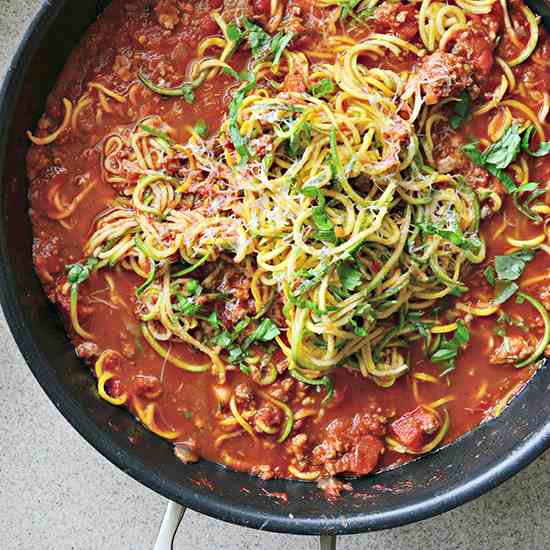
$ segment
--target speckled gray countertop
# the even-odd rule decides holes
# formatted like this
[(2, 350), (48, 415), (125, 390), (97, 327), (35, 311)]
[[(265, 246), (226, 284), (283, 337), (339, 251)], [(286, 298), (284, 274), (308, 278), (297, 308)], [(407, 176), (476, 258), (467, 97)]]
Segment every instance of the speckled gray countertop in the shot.
[[(164, 499), (137, 483), (110, 464), (77, 434), (51, 404), (30, 373), (12, 338), (4, 319), (0, 315), (0, 347), (3, 351), (0, 374), (0, 550), (147, 550), (151, 548), (165, 508)], [(438, 550), (466, 549), (501, 550), (516, 549), (541, 550), (550, 548), (550, 454), (546, 453), (528, 468), (497, 489), (472, 503), (436, 518), (395, 530), (340, 538), (337, 545), (340, 550)], [(263, 533), (230, 525), (190, 512), (185, 517), (175, 544), (176, 550), (249, 549), (276, 550), (287, 547), (296, 550), (311, 550), (318, 547), (316, 539)], [(0, 0), (0, 79), (23, 33), (40, 4), (41, 0)]]

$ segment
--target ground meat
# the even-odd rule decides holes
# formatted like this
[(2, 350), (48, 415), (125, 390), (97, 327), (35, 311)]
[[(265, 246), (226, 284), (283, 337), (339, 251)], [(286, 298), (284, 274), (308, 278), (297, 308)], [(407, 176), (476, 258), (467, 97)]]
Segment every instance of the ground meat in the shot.
[(133, 377), (132, 384), (135, 395), (145, 397), (149, 399), (155, 399), (161, 396), (163, 392), (162, 384), (158, 377), (149, 375), (137, 375)]
[(461, 135), (451, 131), (447, 125), (439, 125), (432, 131), (432, 136), (434, 145), (433, 150), (433, 154), (436, 168), (441, 172), (446, 174), (451, 173), (459, 174), (465, 177), (470, 187), (474, 189), (491, 187), (500, 194), (504, 192), (499, 182), (495, 179), (491, 177), (487, 170), (474, 164), (461, 152), (461, 148), (465, 143)]
[(241, 300), (245, 300), (249, 298), (250, 294), (251, 280), (249, 276), (240, 270), (228, 268), (225, 272), (221, 284), (217, 287), (220, 292), (231, 294), (232, 296)]
[(323, 478), (318, 481), (318, 486), (320, 490), (322, 490), (326, 498), (330, 501), (334, 500), (340, 497), (342, 491), (352, 491), (353, 489), (352, 485), (348, 483), (345, 483), (332, 477), (326, 477), (328, 478)]
[(499, 365), (512, 363), (526, 358), (534, 352), (534, 347), (526, 338), (519, 336), (512, 336), (504, 337), (501, 344), (491, 352), (489, 359), (490, 363)]
[(494, 61), (494, 52), (496, 36), (496, 31), (492, 31), (481, 23), (479, 16), (469, 22), (469, 28), (465, 32), (458, 34), (456, 42), (452, 49), (452, 53), (457, 55), (469, 64), (472, 68), (472, 75), (476, 82), (482, 82), (490, 74)]
[(33, 257), (36, 271), (40, 279), (43, 284), (50, 284), (54, 281), (55, 277), (63, 271), (64, 266), (60, 256), (60, 240), (58, 236), (44, 238), (36, 238), (33, 242)]
[(233, 21), (240, 20), (244, 18), (251, 18), (254, 14), (254, 8), (252, 0), (224, 0), (224, 7), (222, 13), (223, 18), (228, 22)]
[(245, 300), (234, 299), (219, 303), (216, 306), (220, 308), (219, 315), (220, 320), (228, 330), (230, 329), (242, 319), (248, 315), (254, 315), (256, 312), (255, 301), (251, 299)]
[[(310, 30), (306, 25), (302, 13), (302, 7), (298, 6), (289, 6), (286, 11), (286, 14), (283, 20), (281, 27), (282, 32), (288, 33), (291, 32), (298, 37), (306, 38)], [(270, 30), (274, 31), (275, 29)]]
[(97, 358), (100, 355), (101, 351), (98, 345), (92, 342), (83, 342), (77, 346), (75, 350), (77, 355), (82, 359), (86, 359), (88, 360)]
[(219, 291), (232, 297), (216, 303), (216, 307), (219, 319), (229, 331), (239, 321), (248, 315), (254, 315), (256, 312), (256, 305), (250, 291), (251, 285), (251, 280), (249, 276), (241, 270), (229, 267), (223, 271), (223, 278), (221, 282), (217, 287), (218, 292)]
[(136, 353), (136, 346), (133, 342), (129, 341), (123, 341), (122, 344), (121, 351), (124, 356), (129, 359), (133, 359), (135, 357)]
[(425, 99), (427, 105), (434, 105), (444, 98), (458, 95), (462, 90), (471, 85), (473, 81), (471, 76), (472, 68), (465, 61), (462, 57), (451, 53), (440, 52), (436, 52), (424, 58), (422, 62), (416, 71), (420, 84), (424, 93)]
[(379, 436), (385, 435), (386, 429), (379, 416), (368, 413), (358, 414), (353, 417), (350, 431), (350, 435), (353, 437), (369, 434)]
[(198, 444), (196, 440), (190, 437), (187, 441), (175, 444), (174, 450), (175, 456), (185, 464), (198, 462), (199, 458), (197, 452), (198, 448)]
[(47, 147), (31, 146), (28, 151), (27, 156), (27, 173), (29, 180), (33, 181), (37, 177), (45, 171), (53, 164), (53, 156), (51, 148)]
[(282, 91), (289, 92), (304, 93), (307, 89), (306, 81), (307, 77), (307, 73), (305, 68), (300, 65), (299, 63), (295, 63), (292, 67), (292, 69), (286, 76), (283, 82)]
[(253, 403), (255, 398), (254, 393), (251, 387), (247, 384), (241, 383), (236, 386), (234, 392), (237, 404), (247, 407)]
[(107, 350), (104, 357), (103, 362), (103, 369), (109, 372), (113, 372), (117, 370), (122, 366), (123, 362), (123, 358), (120, 353), (113, 350)]
[(354, 443), (350, 451), (346, 453), (343, 457), (332, 464), (326, 470), (331, 476), (340, 473), (349, 473), (359, 475), (366, 475), (372, 472), (378, 464), (379, 460), (385, 449), (383, 441), (379, 438), (371, 435), (366, 435)]
[(295, 456), (298, 461), (303, 461), (305, 457), (306, 451), (306, 447), (308, 442), (308, 438), (306, 434), (301, 433), (297, 435), (292, 438), (288, 447), (288, 451)]
[(385, 432), (385, 428), (380, 417), (367, 413), (355, 415), (352, 419), (335, 419), (325, 428), (326, 438), (312, 450), (312, 457), (315, 464), (322, 465), (326, 473), (330, 475), (341, 473), (351, 473), (359, 475), (366, 475), (375, 469), (385, 448), (381, 437)]
[(279, 475), (279, 467), (274, 468), (269, 465), (255, 465), (251, 468), (250, 473), (264, 480), (268, 480), (273, 478)]
[(158, 19), (159, 24), (166, 29), (170, 30), (174, 29), (180, 20), (180, 11), (176, 5), (176, 0), (160, 0), (154, 9)]
[(132, 79), (132, 74), (131, 72), (132, 64), (129, 58), (125, 55), (117, 55), (115, 58), (115, 62), (113, 66), (113, 71), (122, 81), (127, 82)]
[(271, 428), (276, 428), (281, 425), (283, 418), (282, 410), (270, 404), (268, 404), (261, 407), (255, 414), (253, 421), (255, 430), (259, 433), (264, 433), (264, 427)]
[(115, 377), (110, 379), (106, 381), (105, 386), (106, 393), (113, 398), (117, 398), (121, 396), (123, 392), (121, 382), (119, 378)]
[(545, 287), (540, 291), (539, 298), (542, 303), (547, 310), (550, 311), (550, 286), (546, 287)]
[(296, 381), (292, 378), (286, 378), (278, 381), (271, 385), (270, 393), (274, 398), (279, 400), (283, 402), (288, 402), (294, 393), (296, 386)]
[(373, 16), (368, 23), (373, 25), (376, 32), (385, 34), (387, 33), (396, 35), (406, 40), (412, 40), (418, 33), (418, 6), (411, 4), (390, 3), (384, 2), (376, 10)]
[(390, 436), (394, 438), (406, 447), (415, 450), (419, 450), (427, 443), (427, 437), (435, 433), (439, 428), (441, 423), (438, 414), (421, 406), (407, 413), (391, 423), (389, 430)]

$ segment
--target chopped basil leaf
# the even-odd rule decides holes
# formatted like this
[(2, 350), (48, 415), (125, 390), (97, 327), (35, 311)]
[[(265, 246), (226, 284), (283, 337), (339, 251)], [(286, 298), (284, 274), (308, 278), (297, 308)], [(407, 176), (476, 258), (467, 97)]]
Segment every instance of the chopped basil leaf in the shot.
[(493, 305), (500, 305), (504, 303), (516, 293), (519, 287), (516, 283), (512, 281), (508, 281), (504, 282), (502, 281), (498, 281), (495, 288), (496, 290), (496, 295), (493, 299), (492, 302)]
[(231, 335), (228, 331), (223, 331), (214, 338), (214, 344), (223, 348), (227, 348), (232, 344), (233, 340), (232, 336)]
[(495, 287), (496, 280), (495, 271), (493, 267), (489, 265), (484, 271), (484, 274), (487, 281), (491, 287)]
[(229, 351), (229, 361), (232, 365), (233, 364), (237, 363), (246, 357), (246, 351), (241, 347), (237, 345), (234, 345)]
[(280, 331), (276, 324), (268, 318), (264, 318), (255, 330), (248, 338), (254, 341), (268, 342), (280, 335)]
[(315, 206), (312, 211), (312, 217), (316, 228), (315, 237), (322, 241), (333, 243), (337, 242), (334, 226), (328, 215), (324, 206)]
[(296, 124), (292, 127), (288, 147), (290, 156), (295, 157), (302, 154), (307, 146), (311, 141), (312, 135), (311, 124), (303, 121), (302, 123)]
[(435, 363), (448, 363), (448, 370), (444, 371), (447, 373), (454, 369), (454, 360), (458, 355), (459, 350), (467, 345), (470, 339), (470, 333), (466, 326), (460, 321), (458, 321), (456, 329), (452, 339), (443, 341), (439, 346), (435, 352), (431, 355), (430, 360)]
[(361, 0), (337, 0), (337, 5), (341, 6), (341, 10), (340, 17), (343, 22), (349, 16), (353, 17), (353, 11), (355, 7), (359, 4)]
[(244, 35), (240, 28), (234, 23), (230, 23), (227, 27), (226, 31), (228, 39), (232, 42), (238, 43), (236, 42), (238, 42), (242, 39)]
[(340, 280), (342, 287), (348, 291), (352, 291), (361, 285), (362, 280), (362, 276), (361, 272), (348, 262), (345, 262), (338, 265), (337, 270)]
[(217, 328), (220, 326), (220, 322), (218, 318), (217, 313), (214, 311), (208, 316), (207, 320), (212, 327)]
[(286, 34), (280, 33), (276, 34), (271, 41), (271, 50), (274, 55), (273, 62), (275, 66), (279, 65), (282, 55), (284, 51), (290, 43), (294, 37), (294, 32), (290, 32)]
[(208, 127), (205, 121), (203, 120), (198, 120), (194, 127), (195, 134), (196, 132), (200, 137), (205, 138), (208, 134)]
[(199, 312), (201, 307), (199, 304), (197, 304), (191, 299), (180, 294), (176, 294), (176, 298), (178, 302), (173, 309), (185, 316), (193, 316)]
[(193, 295), (197, 295), (201, 293), (202, 288), (200, 284), (197, 280), (193, 279), (189, 280), (186, 286), (187, 291), (191, 294)]
[(305, 272), (300, 272), (296, 274), (305, 279), (299, 286), (294, 296), (294, 297), (298, 297), (317, 285), (322, 279), (330, 270), (330, 265), (326, 263), (321, 262), (315, 269), (312, 269)]
[(515, 160), (520, 150), (520, 146), (521, 140), (519, 132), (519, 125), (513, 124), (498, 141), (489, 146), (485, 151), (481, 152), (477, 147), (476, 143), (471, 143), (462, 147), (463, 153), (474, 163), (486, 169), (503, 183), (506, 190), (509, 193), (516, 191), (517, 187), (513, 180), (504, 170), (509, 164)]
[[(245, 20), (244, 25), (249, 44), (254, 58), (257, 59), (273, 55), (273, 65), (279, 65), (283, 52), (295, 36), (293, 32), (285, 33), (280, 32), (272, 37), (259, 26), (248, 20)], [(245, 36), (240, 32), (239, 40)]]
[(522, 184), (516, 191), (516, 193), (520, 194), (521, 193), (533, 191), (537, 190), (539, 184), (535, 182), (529, 182)]
[(469, 115), (470, 107), (470, 96), (467, 90), (463, 90), (459, 97), (459, 101), (454, 104), (453, 111), (454, 114), (449, 118), (449, 123), (451, 127), (455, 130), (459, 128)]
[(522, 274), (526, 266), (534, 257), (536, 253), (534, 250), (524, 248), (509, 255), (495, 257), (495, 268), (498, 279), (502, 281), (513, 281), (518, 279)]
[(266, 54), (269, 48), (271, 39), (269, 34), (266, 33), (260, 26), (256, 25), (247, 19), (244, 23), (245, 28), (248, 32), (248, 40), (252, 53), (255, 58), (258, 58)]
[(453, 340), (452, 340), (454, 344), (460, 347), (466, 345), (470, 339), (470, 335), (469, 331), (462, 322), (457, 323), (457, 328), (454, 335)]
[(441, 349), (441, 348), (432, 354), (431, 359), (432, 362), (442, 362), (447, 361), (454, 358), (458, 356), (458, 350), (456, 349), (445, 348)]
[(181, 92), (184, 99), (188, 104), (192, 104), (193, 103), (195, 98), (194, 91), (194, 86), (191, 84), (186, 84), (181, 87)]
[(330, 95), (334, 92), (336, 88), (334, 82), (330, 79), (327, 78), (320, 81), (311, 87), (310, 86), (309, 93), (317, 98), (322, 98)]
[(519, 125), (514, 123), (507, 129), (499, 140), (488, 147), (483, 153), (484, 161), (494, 166), (498, 169), (505, 169), (515, 160), (520, 150), (521, 139), (519, 131)]
[(477, 249), (481, 246), (481, 242), (477, 236), (465, 237), (459, 229), (451, 230), (447, 230), (439, 228), (433, 224), (429, 223), (421, 223), (417, 225), (425, 235), (426, 234), (439, 236), (458, 247), (466, 250), (471, 249)]
[(301, 188), (300, 192), (304, 195), (311, 198), (315, 198), (321, 206), (325, 204), (325, 199), (319, 188), (315, 186), (311, 185), (309, 186), (305, 186)]
[[(542, 218), (540, 215), (532, 210), (531, 205), (535, 200), (546, 193), (546, 190), (539, 188), (539, 184), (534, 182), (528, 182), (521, 185), (514, 194), (513, 198), (514, 204), (518, 211), (529, 219), (535, 222), (541, 222)], [(523, 195), (520, 200), (520, 194)]]
[(244, 79), (246, 83), (238, 89), (230, 103), (229, 108), (229, 123), (231, 139), (236, 150), (241, 158), (241, 164), (245, 164), (248, 160), (250, 156), (250, 153), (243, 137), (240, 132), (238, 121), (238, 113), (240, 107), (247, 95), (256, 85), (256, 78), (254, 72), (247, 72)]

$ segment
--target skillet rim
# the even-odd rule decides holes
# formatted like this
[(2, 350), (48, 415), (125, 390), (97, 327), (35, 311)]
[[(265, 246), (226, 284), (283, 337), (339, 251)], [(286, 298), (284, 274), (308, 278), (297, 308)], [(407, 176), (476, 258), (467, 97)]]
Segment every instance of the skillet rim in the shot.
[[(435, 493), (430, 497), (414, 504), (376, 513), (363, 512), (347, 518), (345, 524), (339, 518), (291, 518), (282, 507), (280, 512), (262, 512), (230, 503), (228, 497), (195, 491), (192, 486), (177, 485), (157, 472), (143, 467), (132, 453), (109, 439), (106, 435), (79, 406), (78, 402), (69, 397), (61, 383), (49, 375), (50, 367), (45, 355), (38, 347), (25, 321), (12, 269), (8, 261), (0, 261), (0, 301), (10, 330), (30, 370), (50, 400), (77, 432), (110, 462), (139, 482), (155, 492), (205, 515), (242, 526), (282, 533), (310, 535), (329, 534), (354, 534), (401, 526), (441, 514), (476, 498), (497, 486), (525, 467), (550, 447), (550, 419), (521, 442), (506, 457), (497, 459), (471, 479), (442, 494)], [(0, 121), (11, 121), (16, 99), (23, 85), (23, 75), (45, 34), (70, 0), (60, 0), (53, 2), (46, 0), (32, 19), (8, 67), (0, 93)], [(4, 176), (8, 137), (11, 126), (3, 124), (0, 130), (0, 178)], [(5, 212), (4, 203), (0, 200), (0, 260), (8, 259), (7, 237), (4, 228)], [(248, 475), (232, 472), (236, 476)]]

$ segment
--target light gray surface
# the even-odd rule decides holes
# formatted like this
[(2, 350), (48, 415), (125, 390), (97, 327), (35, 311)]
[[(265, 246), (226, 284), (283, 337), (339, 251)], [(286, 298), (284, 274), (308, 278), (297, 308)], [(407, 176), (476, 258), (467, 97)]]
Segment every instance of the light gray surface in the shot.
[[(0, 369), (0, 425), (3, 431), (0, 440), (0, 550), (145, 550), (150, 549), (164, 510), (164, 500), (125, 475), (96, 453), (67, 423), (48, 400), (28, 370), (9, 332), (4, 319), (0, 315), (0, 349), (4, 351)], [(530, 467), (496, 490), (472, 503), (437, 518), (391, 531), (341, 538), (337, 541), (339, 550), (521, 549), (540, 550), (549, 549), (550, 505), (550, 454), (547, 453)], [(296, 550), (311, 550), (318, 547), (315, 539), (262, 533), (224, 524), (190, 511), (185, 517), (176, 542), (176, 550), (248, 549), (277, 550), (284, 547)], [(41, 2), (37, 0), (0, 0), (0, 79), (4, 74), (6, 65), (27, 25)]]

